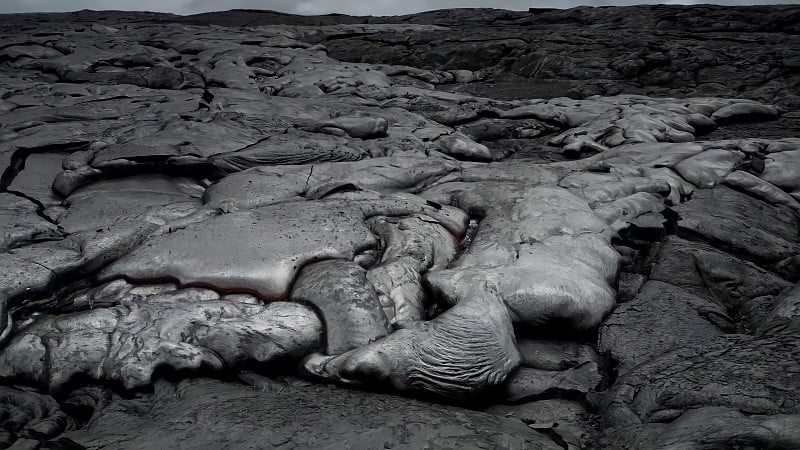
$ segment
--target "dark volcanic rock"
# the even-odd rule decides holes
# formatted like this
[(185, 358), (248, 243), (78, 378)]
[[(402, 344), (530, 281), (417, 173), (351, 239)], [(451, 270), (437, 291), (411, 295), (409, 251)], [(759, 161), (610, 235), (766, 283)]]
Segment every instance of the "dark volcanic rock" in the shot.
[(560, 448), (554, 441), (517, 420), (497, 417), (493, 415), (382, 394), (353, 391), (324, 385), (314, 385), (295, 380), (275, 381), (250, 375), (247, 379), (252, 386), (202, 379), (186, 381), (176, 384), (157, 382), (154, 394), (139, 399), (114, 402), (90, 421), (85, 430), (66, 434), (65, 438), (86, 448), (157, 448), (168, 447), (195, 448), (209, 445), (221, 448), (421, 448)]
[[(799, 45), (796, 36), (798, 9), (794, 6), (732, 8), (708, 5), (703, 7), (645, 6), (625, 8), (579, 8), (547, 11), (536, 14), (491, 10), (461, 15), (432, 13), (399, 19), (404, 21), (445, 26), (450, 29), (410, 35), (404, 40), (386, 33), (374, 33), (324, 41), (332, 56), (347, 60), (411, 65), (431, 69), (462, 69), (479, 70), (491, 75), (489, 80), (463, 88), (477, 95), (495, 94), (493, 98), (605, 95), (627, 92), (650, 94), (701, 93), (705, 95), (740, 96), (797, 107), (799, 103), (794, 49)], [(373, 17), (374, 23), (394, 20)], [(482, 20), (488, 25), (477, 27), (472, 24)]]
[(110, 11), (0, 15), (0, 448), (800, 448), (800, 86), (800, 6), (739, 7), (662, 5), (510, 11), (487, 8), (431, 11), (402, 17), (303, 16), (245, 9), (188, 16)]
[(635, 299), (617, 308), (602, 326), (598, 349), (602, 352), (608, 351), (617, 362), (619, 372), (624, 373), (641, 363), (672, 349), (695, 345), (702, 346), (714, 341), (724, 333), (706, 316), (719, 316), (725, 321), (725, 311), (714, 303), (695, 297), (667, 284), (654, 281), (648, 281)]
[(485, 411), (487, 412), (508, 418), (518, 419), (528, 424), (531, 428), (555, 437), (557, 443), (568, 448), (585, 448), (596, 444), (599, 432), (599, 417), (591, 412), (587, 406), (578, 401), (559, 399), (551, 399), (549, 400), (540, 400), (518, 405), (496, 405), (489, 408)]
[[(726, 187), (717, 187), (712, 189), (696, 191), (690, 202), (676, 206), (675, 210), (681, 217), (678, 223), (678, 235), (690, 238), (700, 238), (728, 252), (741, 255), (759, 265), (769, 267), (796, 256), (800, 251), (800, 220), (796, 212), (781, 205), (770, 205)], [(800, 274), (788, 269), (786, 276), (797, 278)]]
[(0, 445), (7, 446), (17, 442), (29, 440), (31, 444), (38, 445), (38, 440), (46, 440), (59, 435), (74, 423), (72, 419), (62, 411), (55, 399), (47, 395), (38, 394), (34, 391), (12, 386), (0, 386), (0, 415), (3, 419), (3, 427), (0, 431)]
[[(749, 336), (734, 336), (724, 337), (695, 346), (678, 347), (632, 369), (616, 381), (615, 385), (605, 396), (603, 404), (603, 417), (607, 427), (617, 429), (643, 424), (669, 422), (699, 405), (722, 406), (741, 411), (749, 415), (798, 414), (798, 356), (798, 337), (796, 333), (757, 339)], [(781, 429), (780, 434), (794, 433), (794, 429)]]
[(293, 301), (310, 303), (318, 310), (326, 323), (327, 354), (340, 354), (371, 342), (388, 334), (388, 323), (374, 288), (367, 280), (367, 271), (355, 263), (341, 260), (329, 260), (308, 265), (301, 271), (290, 295)]

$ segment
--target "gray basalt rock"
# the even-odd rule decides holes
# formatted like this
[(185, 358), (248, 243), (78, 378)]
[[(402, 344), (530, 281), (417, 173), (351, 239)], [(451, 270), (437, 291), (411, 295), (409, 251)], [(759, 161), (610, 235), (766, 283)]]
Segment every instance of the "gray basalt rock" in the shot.
[(800, 229), (800, 219), (795, 212), (781, 205), (770, 205), (721, 185), (713, 189), (696, 191), (691, 201), (677, 206), (674, 210), (682, 217), (678, 224), (679, 234), (698, 235), (728, 251), (740, 252), (757, 264), (767, 266), (791, 257), (800, 251), (800, 239), (797, 234)]
[(781, 333), (800, 329), (800, 285), (795, 285), (794, 287), (777, 296), (771, 308), (763, 318), (757, 325), (759, 333), (766, 334)]
[(781, 188), (790, 193), (795, 193), (800, 191), (800, 183), (797, 179), (796, 172), (797, 167), (800, 166), (800, 150), (770, 153), (766, 161), (766, 167), (761, 177), (765, 180)]
[[(334, 200), (283, 203), (247, 211), (225, 214), (152, 239), (133, 252), (109, 266), (100, 275), (104, 280), (123, 277), (135, 280), (158, 280), (167, 278), (179, 281), (182, 285), (202, 285), (225, 291), (252, 292), (266, 299), (284, 299), (288, 297), (291, 284), (304, 265), (317, 260), (334, 258), (353, 259), (358, 253), (375, 247), (378, 242), (363, 222), (370, 217), (384, 215), (393, 216), (417, 213), (426, 213), (439, 220), (455, 234), (463, 234), (466, 224), (464, 214), (454, 208), (436, 209), (418, 197), (395, 195), (380, 199), (349, 202)], [(209, 243), (202, 248), (194, 244), (199, 240)], [(256, 266), (252, 261), (261, 261)]]
[(175, 370), (199, 369), (202, 365), (216, 370), (240, 366), (249, 361), (264, 363), (296, 359), (319, 348), (322, 326), (316, 314), (308, 308), (298, 304), (277, 302), (266, 305), (231, 302), (221, 299), (213, 290), (187, 289), (152, 295), (142, 295), (128, 290), (117, 306), (87, 310), (69, 314), (41, 317), (17, 324), (13, 336), (0, 352), (0, 376), (38, 384), (56, 390), (80, 375), (103, 381), (115, 381), (129, 389), (148, 385), (155, 370), (165, 365)]
[(248, 209), (300, 198), (315, 199), (323, 198), (330, 193), (343, 189), (373, 191), (386, 194), (403, 191), (416, 192), (461, 168), (457, 160), (402, 153), (389, 157), (380, 157), (345, 163), (324, 163), (308, 165), (260, 166), (227, 176), (209, 188), (205, 193), (205, 201), (207, 205), (229, 211)]
[(773, 107), (766, 106), (753, 103), (734, 103), (723, 107), (714, 112), (711, 117), (716, 123), (728, 123), (736, 120), (740, 120), (744, 117), (753, 116), (768, 118), (774, 118), (778, 116), (778, 111)]
[(756, 176), (744, 171), (737, 170), (731, 173), (724, 178), (724, 183), (736, 189), (743, 190), (751, 195), (765, 200), (770, 203), (788, 206), (796, 211), (800, 211), (800, 202), (791, 195), (774, 185)]
[(384, 247), (380, 262), (367, 272), (367, 277), (372, 283), (381, 297), (386, 298), (391, 307), (389, 317), (392, 323), (402, 326), (424, 319), (426, 315), (426, 295), (422, 281), (423, 274), (430, 270), (445, 268), (455, 258), (457, 251), (457, 242), (453, 235), (429, 217), (419, 215), (411, 217), (398, 219), (379, 217), (371, 219), (368, 223), (372, 232), (380, 238)]
[(175, 219), (189, 215), (201, 206), (200, 198), (205, 190), (194, 179), (163, 176), (153, 174), (100, 181), (74, 191), (64, 202), (67, 209), (57, 217), (58, 224), (70, 233), (81, 231), (88, 227), (98, 229), (107, 227), (117, 222), (139, 220), (150, 212), (161, 216), (165, 220)]
[[(791, 283), (751, 263), (720, 251), (707, 244), (687, 241), (673, 237), (669, 237), (664, 241), (657, 261), (651, 272), (651, 279), (671, 284), (688, 294), (705, 299), (721, 307), (725, 316), (705, 316), (709, 319), (715, 318), (722, 319), (716, 323), (728, 329), (734, 328), (741, 331), (752, 332), (757, 329), (773, 306), (777, 296), (791, 288)], [(736, 323), (731, 322), (735, 317)]]
[(502, 385), (508, 376), (519, 363), (520, 358), (515, 345), (515, 339), (508, 312), (498, 294), (490, 288), (475, 292), (433, 320), (415, 323), (412, 327), (398, 330), (387, 337), (368, 345), (336, 357), (313, 355), (304, 361), (304, 369), (311, 375), (346, 383), (361, 383), (388, 386), (401, 391), (428, 392), (451, 398), (475, 398)]
[[(288, 298), (290, 287), (300, 269), (306, 264), (315, 260), (339, 257), (351, 259), (359, 252), (375, 246), (375, 239), (363, 224), (359, 210), (341, 202), (296, 202), (222, 215), (153, 239), (108, 267), (100, 274), (103, 279), (124, 278), (143, 281), (169, 278), (185, 285), (206, 285), (219, 290), (254, 293), (266, 299)], [(205, 246), (197, 247), (196, 242), (206, 242)], [(261, 261), (257, 266), (252, 261)]]
[(30, 155), (25, 158), (25, 168), (16, 175), (8, 187), (9, 191), (17, 192), (34, 199), (44, 207), (61, 204), (61, 198), (52, 190), (51, 186), (54, 178), (62, 169), (62, 164), (67, 154), (54, 152), (52, 153), (35, 153)]
[(389, 332), (387, 319), (382, 310), (380, 302), (373, 286), (367, 279), (367, 271), (357, 264), (348, 261), (335, 259), (315, 263), (305, 266), (300, 272), (293, 286), (290, 297), (291, 301), (311, 304), (319, 312), (326, 328), (325, 335), (327, 342), (326, 352), (331, 355), (340, 354), (384, 337)]
[(54, 223), (39, 215), (39, 206), (33, 202), (23, 197), (9, 193), (0, 193), (0, 212), (0, 250), (4, 251), (32, 242), (47, 240), (57, 240), (63, 238), (63, 233)]
[(38, 441), (56, 437), (75, 425), (73, 419), (63, 412), (55, 399), (48, 395), (43, 395), (31, 389), (11, 386), (0, 386), (0, 412), (3, 418), (3, 426), (0, 432), (0, 444), (12, 449), (12, 444), (27, 440), (34, 445), (38, 445)]
[(521, 357), (521, 366), (544, 370), (565, 370), (589, 362), (597, 362), (599, 358), (596, 352), (591, 346), (574, 342), (536, 339), (519, 339), (517, 344)]
[(715, 317), (724, 322), (728, 320), (724, 309), (712, 302), (688, 294), (670, 285), (655, 281), (649, 281), (642, 288), (638, 296), (633, 300), (618, 307), (601, 327), (598, 349), (602, 352), (609, 352), (616, 361), (619, 373), (623, 373), (640, 364), (673, 349), (706, 345), (723, 335), (723, 331), (715, 323)]
[(510, 377), (507, 384), (507, 402), (517, 402), (528, 401), (557, 393), (571, 393), (586, 394), (593, 389), (600, 383), (601, 377), (596, 363), (585, 363), (569, 369), (560, 371), (521, 368)]
[(612, 433), (612, 441), (614, 445), (623, 448), (643, 447), (650, 448), (672, 448), (677, 447), (710, 448), (728, 445), (734, 442), (738, 444), (756, 447), (769, 446), (780, 448), (791, 448), (800, 444), (800, 437), (796, 431), (800, 425), (800, 414), (784, 414), (770, 415), (748, 414), (730, 408), (709, 406), (690, 410), (671, 422), (632, 427)]
[(378, 393), (368, 393), (322, 385), (315, 385), (294, 380), (274, 381), (251, 375), (245, 377), (248, 385), (235, 384), (206, 379), (187, 380), (175, 385), (159, 382), (153, 395), (140, 400), (119, 400), (93, 418), (85, 430), (72, 432), (65, 437), (84, 447), (108, 447), (125, 448), (170, 446), (179, 442), (185, 446), (224, 445), (336, 449), (343, 445), (356, 448), (383, 447), (412, 449), (427, 446), (432, 448), (469, 447), (531, 448), (554, 449), (561, 448), (546, 436), (529, 428), (521, 422), (484, 413)]
[[(666, 6), (515, 11), (486, 8), (433, 11), (400, 17), (303, 16), (246, 9), (189, 16), (114, 11), (5, 15), (0, 20), (0, 337), (0, 448), (178, 447), (637, 448), (797, 447), (798, 283), (800, 279), (800, 84), (794, 48), (800, 48), (796, 6)], [(441, 399), (514, 417), (505, 418), (432, 402)], [(315, 384), (320, 379), (374, 390), (369, 393)], [(376, 389), (422, 396), (424, 402), (379, 394)], [(259, 391), (232, 382), (238, 376)]]
[(490, 161), (494, 159), (493, 155), (485, 145), (473, 142), (464, 136), (459, 134), (452, 135), (440, 138), (441, 151), (446, 154), (451, 156), (477, 160)]
[[(509, 308), (513, 321), (533, 326), (559, 319), (578, 330), (596, 326), (614, 305), (614, 294), (609, 284), (616, 271), (618, 256), (608, 242), (610, 232), (605, 222), (595, 215), (586, 203), (564, 189), (500, 184), (477, 183), (462, 191), (458, 185), (448, 195), (452, 201), (470, 210), (484, 210), (486, 215), (470, 247), (447, 269), (429, 273), (425, 279), (437, 293), (452, 304), (481, 289), (483, 284), (494, 286)], [(570, 282), (580, 272), (581, 283)]]
[(726, 336), (694, 346), (681, 347), (658, 356), (632, 369), (615, 383), (614, 387), (605, 394), (602, 407), (604, 421), (609, 429), (619, 429), (644, 424), (669, 422), (700, 405), (725, 407), (757, 415), (798, 414), (797, 383), (798, 366), (797, 333), (773, 337), (761, 338), (739, 335)]
[(558, 443), (564, 448), (573, 449), (583, 448), (596, 441), (599, 431), (598, 426), (599, 417), (594, 414), (584, 405), (577, 401), (558, 399), (540, 400), (518, 405), (494, 405), (485, 411), (493, 414), (511, 419), (517, 419), (527, 424), (531, 429), (557, 436), (563, 441)]

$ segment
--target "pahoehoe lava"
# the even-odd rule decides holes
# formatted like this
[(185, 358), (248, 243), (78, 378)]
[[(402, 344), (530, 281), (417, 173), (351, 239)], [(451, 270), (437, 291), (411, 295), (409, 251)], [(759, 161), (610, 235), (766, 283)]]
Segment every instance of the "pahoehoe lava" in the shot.
[(301, 16), (245, 9), (189, 16), (117, 11), (0, 15), (0, 448), (800, 448), (800, 7), (661, 6), (515, 11), (483, 8), (434, 11), (398, 17)]

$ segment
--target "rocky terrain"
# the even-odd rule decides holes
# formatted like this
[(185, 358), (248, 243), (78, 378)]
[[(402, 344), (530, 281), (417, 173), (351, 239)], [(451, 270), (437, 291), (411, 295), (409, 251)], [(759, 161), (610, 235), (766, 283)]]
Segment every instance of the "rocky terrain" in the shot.
[(302, 16), (244, 10), (186, 16), (112, 11), (0, 15), (0, 447), (17, 449), (146, 448), (800, 448), (800, 7), (650, 7), (515, 11), (488, 9), (435, 11), (400, 17)]

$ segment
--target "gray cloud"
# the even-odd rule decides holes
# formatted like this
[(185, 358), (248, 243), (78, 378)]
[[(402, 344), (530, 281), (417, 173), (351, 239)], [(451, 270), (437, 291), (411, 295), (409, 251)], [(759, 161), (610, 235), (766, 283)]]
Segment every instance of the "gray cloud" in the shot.
[[(334, 12), (357, 15), (388, 15), (405, 14), (435, 9), (466, 7), (486, 7), (488, 2), (484, 0), (378, 0), (229, 0), (223, 2), (216, 0), (56, 0), (0, 0), (0, 13), (43, 11), (73, 11), (83, 9), (106, 10), (110, 9), (169, 12), (180, 14), (188, 14), (234, 8), (267, 9), (300, 14), (322, 14)], [(773, 0), (713, 0), (701, 1), (667, 0), (655, 1), (637, 0), (499, 0), (490, 3), (492, 7), (516, 10), (525, 10), (530, 7), (565, 8), (581, 5), (599, 6), (655, 3), (678, 4), (712, 3), (728, 5), (800, 4), (800, 0), (779, 1)]]

